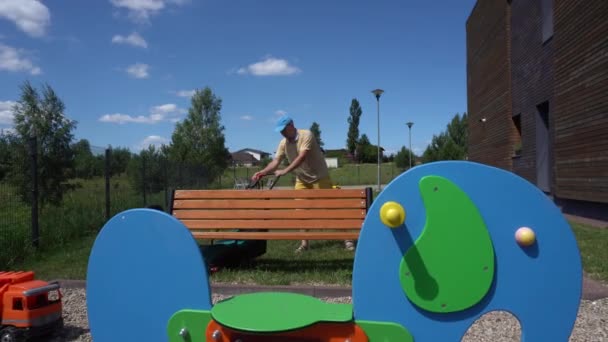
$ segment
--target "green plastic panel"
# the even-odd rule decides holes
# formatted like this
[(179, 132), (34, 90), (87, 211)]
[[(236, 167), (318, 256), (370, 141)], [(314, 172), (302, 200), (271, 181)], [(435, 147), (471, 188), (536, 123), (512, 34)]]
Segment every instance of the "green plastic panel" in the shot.
[(362, 328), (368, 337), (368, 342), (414, 342), (414, 339), (407, 329), (399, 324), (388, 322), (377, 322), (373, 321), (357, 320), (356, 324)]
[(238, 295), (215, 304), (211, 311), (213, 319), (222, 325), (233, 329), (251, 332), (280, 332), (303, 328), (319, 322), (345, 322), (352, 321), (353, 317), (352, 305), (346, 304), (326, 303), (314, 297), (300, 294), (277, 292), (261, 292), (255, 293)]
[[(180, 310), (171, 317), (168, 324), (167, 331), (169, 339), (169, 342), (179, 342), (190, 341), (188, 342), (202, 341), (206, 341), (206, 330), (209, 323), (212, 319), (210, 311), (188, 310)], [(181, 334), (183, 328), (187, 333), (184, 337)]]
[(401, 262), (399, 273), (401, 284), (408, 298), (417, 306), (428, 311), (443, 313), (464, 310), (478, 303), (489, 290), (494, 276), (494, 249), (489, 233), (477, 208), (467, 195), (456, 184), (445, 178), (437, 176), (424, 176), (419, 183), (419, 187), (426, 211), (426, 223), (422, 232), (412, 247), (408, 249)]

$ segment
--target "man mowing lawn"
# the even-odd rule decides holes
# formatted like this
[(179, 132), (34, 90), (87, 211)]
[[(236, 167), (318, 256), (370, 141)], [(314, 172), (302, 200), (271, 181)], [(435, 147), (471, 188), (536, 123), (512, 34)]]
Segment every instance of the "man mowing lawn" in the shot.
[[(280, 132), (284, 138), (279, 142), (275, 158), (262, 170), (254, 174), (251, 178), (255, 181), (272, 172), (278, 177), (293, 171), (296, 177), (295, 189), (331, 189), (333, 185), (331, 180), (326, 162), (322, 152), (314, 136), (310, 130), (297, 129), (292, 119), (289, 116), (285, 115), (278, 119), (274, 132)], [(308, 240), (302, 240), (300, 245), (295, 252), (301, 252), (308, 249), (309, 245)], [(354, 242), (351, 240), (345, 240), (345, 246), (347, 250), (354, 250)], [(290, 164), (285, 168), (280, 170), (276, 170), (285, 157)]]

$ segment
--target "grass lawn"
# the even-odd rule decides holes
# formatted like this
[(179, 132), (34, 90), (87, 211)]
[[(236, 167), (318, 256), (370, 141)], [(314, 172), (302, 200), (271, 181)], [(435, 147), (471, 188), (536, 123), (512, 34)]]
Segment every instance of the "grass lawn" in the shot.
[[(342, 241), (311, 241), (312, 249), (301, 255), (295, 255), (294, 250), (300, 241), (269, 241), (266, 255), (259, 258), (255, 265), (232, 270), (225, 269), (210, 276), (213, 283), (229, 283), (275, 285), (316, 284), (314, 285), (343, 285), (350, 286), (351, 282), (354, 252), (344, 250)], [(85, 279), (89, 252), (95, 237), (91, 236), (80, 240), (65, 244), (53, 251), (39, 253), (13, 268), (19, 269), (34, 270), (41, 279)], [(580, 246), (584, 270), (595, 279), (608, 283), (608, 243), (608, 229), (600, 229), (573, 223), (572, 226)]]
[(584, 270), (588, 273), (591, 278), (601, 281), (605, 284), (608, 284), (608, 227), (600, 228), (589, 227), (581, 224), (573, 223), (573, 229), (581, 251), (582, 261)]

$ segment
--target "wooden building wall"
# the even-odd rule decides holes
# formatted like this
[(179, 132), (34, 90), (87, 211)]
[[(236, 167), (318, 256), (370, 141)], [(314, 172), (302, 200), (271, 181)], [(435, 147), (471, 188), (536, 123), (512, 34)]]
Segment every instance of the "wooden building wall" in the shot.
[[(467, 76), (469, 143), (468, 156), (469, 160), (487, 164), (510, 170), (512, 165), (511, 153), (516, 137), (516, 131), (511, 122), (510, 71), (509, 35), (510, 29), (510, 8), (506, 0), (487, 0), (477, 2), (466, 23), (467, 47)], [(485, 122), (480, 121), (485, 118)]]
[[(608, 0), (486, 0), (477, 2), (466, 23), (467, 45), (467, 79), (469, 130), (469, 160), (480, 162), (510, 170), (538, 185), (540, 172), (537, 151), (544, 143), (539, 134), (539, 112), (548, 109), (549, 192), (558, 200), (571, 200), (608, 204), (608, 19)], [(514, 146), (521, 140), (522, 150), (520, 156), (514, 156)], [(512, 115), (520, 115), (519, 131)], [(553, 13), (547, 17), (547, 10)]]
[[(544, 11), (550, 10), (550, 7), (543, 10), (544, 0), (512, 0), (511, 5), (511, 60), (512, 106), (513, 121), (519, 120), (521, 130), (518, 135), (521, 143), (521, 154), (513, 159), (513, 172), (538, 185), (537, 180), (537, 168), (537, 151), (537, 138), (537, 131), (542, 124), (539, 120), (538, 106), (547, 102), (549, 106), (549, 127), (552, 134), (554, 125), (554, 118), (552, 114), (553, 102), (553, 40), (549, 37), (543, 37)], [(552, 137), (549, 137), (545, 143), (538, 141), (541, 148), (546, 144), (552, 149)], [(553, 154), (549, 153), (549, 165), (553, 165)], [(551, 193), (550, 189), (542, 189)], [(550, 184), (553, 178), (551, 174)]]
[(555, 0), (554, 16), (554, 50), (555, 86), (554, 90), (555, 104), (555, 177), (556, 197), (563, 198), (608, 203), (608, 0)]

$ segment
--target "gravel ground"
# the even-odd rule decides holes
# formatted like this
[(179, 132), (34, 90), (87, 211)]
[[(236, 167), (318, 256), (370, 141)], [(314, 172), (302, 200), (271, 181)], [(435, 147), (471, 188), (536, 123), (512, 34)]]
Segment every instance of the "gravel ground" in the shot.
[[(594, 301), (582, 300), (577, 320), (569, 342), (608, 342), (608, 297)], [(490, 341), (495, 342), (520, 341), (520, 328), (516, 318), (505, 312), (493, 312), (485, 315), (471, 326), (462, 341), (467, 342), (485, 342)], [(89, 332), (86, 311), (86, 295), (84, 289), (73, 289), (63, 289), (64, 297), (64, 310), (65, 328), (49, 342), (72, 341), (93, 341)], [(337, 298), (321, 298), (330, 302), (351, 303), (351, 297), (341, 297)], [(219, 295), (213, 295), (213, 303), (225, 298)]]

